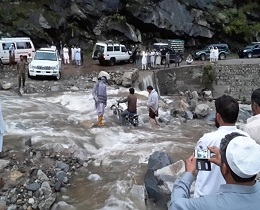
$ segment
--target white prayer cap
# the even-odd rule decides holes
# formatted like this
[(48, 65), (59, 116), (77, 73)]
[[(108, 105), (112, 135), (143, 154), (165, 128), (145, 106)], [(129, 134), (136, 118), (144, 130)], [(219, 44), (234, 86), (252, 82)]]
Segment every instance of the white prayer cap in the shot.
[(260, 145), (255, 142), (254, 140), (249, 137), (242, 136), (238, 136), (231, 140), (228, 145), (226, 151), (226, 157), (228, 164), (233, 172), (237, 175), (242, 178), (250, 178), (256, 175), (260, 172)]

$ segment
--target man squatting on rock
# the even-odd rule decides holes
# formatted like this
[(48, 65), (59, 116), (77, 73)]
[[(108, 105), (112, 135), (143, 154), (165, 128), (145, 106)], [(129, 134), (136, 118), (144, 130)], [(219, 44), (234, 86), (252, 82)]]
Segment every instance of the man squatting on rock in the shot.
[(218, 193), (210, 195), (198, 197), (199, 198), (190, 198), (190, 188), (192, 183), (195, 179), (196, 165), (196, 159), (193, 155), (185, 161), (185, 168), (186, 172), (182, 178), (177, 180), (174, 185), (168, 210), (256, 210), (260, 208), (260, 183), (255, 180), (257, 175), (260, 171), (260, 145), (258, 144), (251, 138), (237, 133), (232, 133), (227, 135), (221, 140), (220, 149), (216, 147), (209, 147), (209, 150), (216, 155), (210, 157), (209, 161), (217, 165), (226, 183), (220, 186)]

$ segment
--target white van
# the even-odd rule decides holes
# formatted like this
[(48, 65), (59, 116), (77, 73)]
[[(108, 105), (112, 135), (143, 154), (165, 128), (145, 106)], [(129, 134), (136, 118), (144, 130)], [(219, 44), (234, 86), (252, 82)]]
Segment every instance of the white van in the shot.
[(20, 60), (20, 56), (28, 57), (29, 52), (32, 55), (30, 56), (34, 56), (35, 52), (35, 48), (33, 43), (30, 38), (26, 37), (17, 37), (13, 38), (1, 38), (0, 41), (0, 63), (7, 64), (9, 63), (9, 49), (12, 43), (14, 45), (15, 49), (15, 60), (16, 62)]
[(131, 56), (131, 52), (129, 52), (125, 46), (125, 45), (114, 43), (112, 41), (109, 41), (105, 42), (97, 42), (94, 47), (92, 54), (92, 59), (97, 60), (98, 60), (100, 64), (108, 64), (112, 66), (116, 63), (121, 62), (128, 62), (132, 63), (133, 61)]

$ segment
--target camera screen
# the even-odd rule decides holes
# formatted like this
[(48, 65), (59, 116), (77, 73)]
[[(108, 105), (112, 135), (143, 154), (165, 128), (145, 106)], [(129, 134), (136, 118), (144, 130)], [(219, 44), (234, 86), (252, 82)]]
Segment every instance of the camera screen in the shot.
[(196, 154), (196, 158), (201, 159), (208, 159), (209, 157), (209, 152), (206, 148), (205, 150), (196, 150), (195, 156)]

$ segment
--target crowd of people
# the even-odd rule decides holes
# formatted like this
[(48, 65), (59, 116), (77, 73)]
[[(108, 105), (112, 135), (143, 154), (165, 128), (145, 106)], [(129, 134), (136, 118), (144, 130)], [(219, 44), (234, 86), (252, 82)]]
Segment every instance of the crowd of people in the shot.
[[(186, 173), (174, 183), (174, 185), (169, 206), (169, 210), (217, 210), (222, 209), (231, 210), (229, 209), (238, 210), (242, 209), (253, 210), (258, 209), (260, 204), (260, 183), (256, 179), (257, 174), (260, 173), (260, 118), (260, 88), (253, 91), (251, 98), (251, 104), (253, 116), (249, 118), (244, 129), (240, 130), (236, 128), (235, 124), (237, 120), (239, 112), (239, 104), (233, 97), (224, 95), (215, 101), (216, 114), (215, 123), (217, 130), (203, 135), (196, 145), (195, 149), (209, 149), (212, 155), (208, 160), (211, 164), (211, 171), (197, 171), (197, 160), (193, 155), (186, 160), (185, 165)], [(193, 181), (195, 181), (195, 187), (194, 198), (190, 198), (190, 189)]]
[(58, 52), (60, 56), (61, 59), (63, 60), (64, 64), (71, 64), (79, 66), (82, 65), (83, 61), (83, 53), (81, 47), (78, 45), (72, 45), (70, 49), (67, 45), (68, 44), (64, 44), (64, 46), (61, 41), (60, 43), (57, 47), (54, 43), (52, 43), (51, 48), (52, 48), (59, 51)]
[[(181, 52), (179, 51), (175, 52), (173, 51), (172, 53), (168, 51), (165, 50), (167, 49), (157, 50), (147, 50), (141, 51), (140, 49), (136, 48), (134, 51), (133, 49), (132, 56), (135, 65), (141, 66), (141, 70), (150, 70), (163, 67), (170, 67), (171, 62), (172, 63), (175, 63), (175, 67), (179, 66), (182, 61)], [(193, 62), (192, 60), (191, 64)]]

